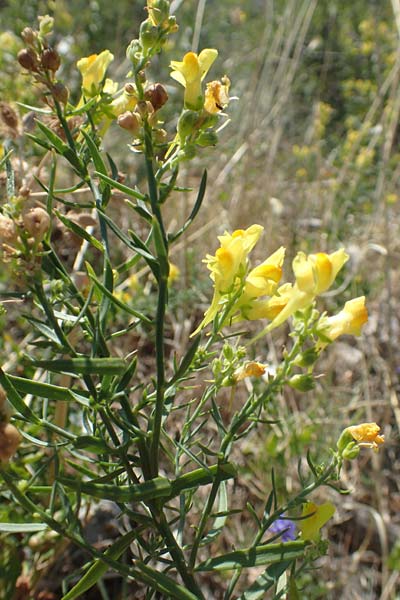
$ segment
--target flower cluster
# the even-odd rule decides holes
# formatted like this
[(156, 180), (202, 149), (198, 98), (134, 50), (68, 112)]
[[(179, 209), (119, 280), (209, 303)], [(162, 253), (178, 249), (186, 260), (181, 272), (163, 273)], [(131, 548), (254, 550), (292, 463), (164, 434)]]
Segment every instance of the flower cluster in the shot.
[[(214, 293), (212, 301), (195, 333), (199, 331), (221, 314), (220, 326), (244, 320), (270, 319), (270, 322), (255, 339), (283, 324), (291, 316), (312, 306), (316, 297), (328, 290), (348, 258), (344, 250), (340, 249), (330, 254), (320, 253), (307, 255), (299, 251), (292, 263), (295, 282), (280, 284), (285, 251), (282, 246), (259, 265), (250, 270), (249, 255), (260, 237), (263, 230), (261, 225), (253, 225), (246, 230), (236, 230), (232, 234), (226, 233), (219, 237), (220, 246), (213, 255), (207, 255), (205, 260), (214, 286)], [(360, 335), (362, 326), (368, 318), (364, 297), (359, 297), (346, 303), (342, 311), (331, 317), (322, 314), (316, 328), (317, 335), (321, 338), (320, 348), (343, 334)]]

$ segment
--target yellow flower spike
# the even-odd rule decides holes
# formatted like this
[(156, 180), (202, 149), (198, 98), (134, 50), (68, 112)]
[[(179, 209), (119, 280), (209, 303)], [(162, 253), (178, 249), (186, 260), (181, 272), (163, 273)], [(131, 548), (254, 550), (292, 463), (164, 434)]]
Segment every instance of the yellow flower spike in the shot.
[(185, 107), (192, 110), (200, 110), (203, 106), (203, 99), (201, 83), (218, 55), (217, 49), (203, 49), (198, 56), (195, 52), (190, 52), (185, 55), (182, 61), (171, 61), (170, 67), (172, 68), (171, 77), (185, 87), (184, 102)]
[(320, 322), (320, 328), (323, 335), (333, 341), (342, 334), (356, 335), (357, 336), (361, 334), (362, 327), (368, 320), (368, 312), (365, 303), (365, 297), (362, 296), (346, 302), (343, 309), (337, 314), (330, 317), (322, 316)]
[(212, 81), (206, 85), (204, 107), (207, 112), (211, 114), (217, 114), (223, 110), (229, 103), (229, 94), (230, 82), (229, 78), (225, 76), (221, 81)]
[(373, 423), (364, 423), (354, 426), (347, 427), (345, 431), (350, 433), (353, 438), (359, 445), (371, 448), (375, 451), (379, 451), (379, 445), (384, 443), (384, 435), (379, 435), (380, 427), (376, 423), (372, 422)]
[(220, 248), (218, 248), (214, 255), (207, 255), (204, 261), (211, 272), (210, 277), (214, 283), (214, 294), (211, 305), (205, 314), (203, 320), (192, 336), (196, 334), (203, 328), (212, 321), (218, 312), (221, 296), (232, 291), (238, 277), (243, 277), (245, 274), (248, 255), (254, 247), (258, 240), (263, 230), (262, 226), (255, 224), (244, 230), (237, 230), (230, 234), (226, 232), (218, 238), (220, 242)]
[(240, 369), (236, 370), (233, 376), (236, 383), (248, 377), (255, 377), (259, 378), (265, 373), (267, 366), (261, 363), (254, 361), (249, 361), (244, 364)]
[(333, 515), (336, 509), (332, 503), (325, 503), (319, 506), (312, 502), (308, 502), (303, 505), (302, 517), (304, 518), (299, 522), (299, 528), (301, 532), (301, 539), (304, 540), (317, 541), (319, 536), (319, 532), (322, 527)]
[(113, 54), (109, 50), (105, 50), (98, 54), (93, 54), (88, 57), (81, 58), (77, 63), (77, 66), (82, 76), (82, 86), (85, 96), (90, 97), (96, 96), (101, 91), (101, 85), (103, 81), (108, 67), (114, 58)]

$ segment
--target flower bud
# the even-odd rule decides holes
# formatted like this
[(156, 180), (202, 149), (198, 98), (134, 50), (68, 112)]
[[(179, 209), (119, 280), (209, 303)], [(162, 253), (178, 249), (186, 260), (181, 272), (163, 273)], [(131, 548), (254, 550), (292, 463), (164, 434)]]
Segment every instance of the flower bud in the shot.
[(134, 112), (128, 111), (118, 116), (117, 123), (120, 127), (128, 131), (134, 135), (136, 135), (140, 129), (141, 121), (140, 116)]
[(41, 36), (45, 36), (52, 32), (54, 24), (54, 18), (48, 15), (43, 15), (45, 16), (40, 16), (38, 17), (39, 25), (39, 31)]
[(0, 116), (5, 125), (16, 132), (18, 128), (18, 118), (17, 114), (13, 108), (8, 104), (4, 102), (0, 102)]
[(20, 50), (17, 56), (18, 61), (21, 66), (29, 71), (38, 72), (38, 58), (36, 53), (33, 49), (29, 48), (25, 48)]
[(178, 121), (177, 130), (178, 130), (178, 134), (182, 142), (191, 134), (196, 127), (198, 120), (198, 113), (195, 111), (185, 110), (181, 115)]
[(358, 457), (358, 456), (360, 452), (360, 446), (355, 442), (350, 442), (345, 448), (342, 452), (342, 458), (345, 459), (349, 460), (353, 460)]
[(25, 27), (21, 33), (21, 36), (24, 42), (29, 45), (33, 45), (35, 42), (37, 35), (37, 34), (33, 29), (29, 27)]
[(3, 215), (0, 215), (0, 242), (12, 245), (18, 241), (18, 234), (16, 226), (13, 220)]
[(15, 453), (22, 439), (21, 435), (14, 425), (7, 423), (0, 423), (0, 461), (8, 461)]
[(47, 212), (43, 209), (39, 207), (31, 209), (22, 216), (24, 226), (27, 232), (34, 238), (35, 242), (39, 242), (43, 239), (45, 234), (50, 226), (50, 218)]
[(168, 94), (164, 86), (159, 83), (156, 83), (149, 87), (145, 94), (145, 99), (149, 101), (152, 105), (155, 111), (159, 110), (168, 100)]
[(218, 141), (218, 137), (215, 131), (205, 131), (207, 132), (203, 132), (197, 137), (196, 142), (199, 145), (203, 147), (210, 146), (214, 146), (216, 145)]
[(153, 26), (150, 21), (151, 20), (147, 20), (141, 23), (139, 38), (140, 36), (140, 41), (145, 52), (152, 48), (156, 44), (158, 40), (159, 33), (158, 28)]
[(289, 386), (299, 391), (305, 392), (312, 390), (315, 386), (314, 379), (312, 375), (296, 374), (287, 382)]
[(130, 43), (127, 48), (126, 52), (126, 56), (129, 61), (135, 66), (140, 59), (140, 56), (142, 48), (138, 39), (133, 39)]
[(178, 31), (179, 27), (177, 23), (176, 18), (175, 16), (170, 16), (168, 20), (168, 29), (169, 33), (174, 33)]
[(164, 24), (164, 22), (168, 20), (169, 14), (169, 2), (166, 0), (148, 0), (147, 7), (149, 15), (149, 19), (154, 26), (158, 26)]
[(154, 113), (154, 109), (152, 105), (149, 101), (139, 101), (137, 105), (136, 109), (141, 117), (145, 119), (146, 118), (150, 116)]
[(319, 358), (319, 354), (315, 347), (312, 347), (307, 349), (298, 356), (295, 361), (295, 365), (302, 367), (308, 367), (314, 365), (318, 358)]
[(60, 56), (56, 50), (52, 48), (47, 48), (42, 52), (41, 57), (41, 63), (44, 69), (53, 71), (53, 72), (57, 71), (60, 66), (61, 62)]
[(57, 101), (63, 103), (61, 104), (66, 104), (68, 101), (69, 95), (69, 91), (67, 87), (62, 83), (61, 82), (57, 82), (57, 83), (53, 85), (51, 89), (53, 96)]

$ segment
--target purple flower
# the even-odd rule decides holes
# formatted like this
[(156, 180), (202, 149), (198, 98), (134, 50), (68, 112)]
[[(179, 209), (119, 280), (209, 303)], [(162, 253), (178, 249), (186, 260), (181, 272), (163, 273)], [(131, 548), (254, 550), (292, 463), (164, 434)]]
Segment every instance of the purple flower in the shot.
[(286, 542), (291, 541), (296, 539), (296, 526), (294, 522), (288, 518), (279, 518), (269, 527), (268, 531), (275, 534), (280, 534), (282, 542)]

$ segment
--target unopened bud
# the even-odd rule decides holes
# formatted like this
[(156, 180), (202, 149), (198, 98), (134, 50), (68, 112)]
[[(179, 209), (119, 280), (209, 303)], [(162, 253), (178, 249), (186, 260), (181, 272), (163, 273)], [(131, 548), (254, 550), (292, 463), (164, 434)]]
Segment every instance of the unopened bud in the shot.
[(134, 112), (128, 111), (118, 116), (117, 124), (122, 128), (128, 131), (134, 135), (137, 134), (141, 124), (141, 120), (139, 115)]
[(140, 29), (140, 39), (143, 49), (145, 52), (154, 46), (158, 40), (159, 33), (158, 28), (153, 26), (150, 20), (145, 20), (147, 21), (142, 22)]
[(198, 114), (196, 111), (186, 110), (181, 114), (178, 123), (177, 128), (179, 136), (182, 142), (185, 140), (188, 135), (190, 135), (195, 128), (198, 122)]
[(38, 71), (38, 58), (36, 53), (33, 49), (29, 48), (25, 48), (18, 52), (17, 59), (21, 66), (29, 71)]
[(3, 215), (0, 215), (0, 242), (12, 245), (17, 242), (18, 238), (18, 234), (16, 226), (13, 220)]
[(61, 104), (66, 104), (68, 101), (69, 95), (69, 91), (67, 87), (62, 83), (58, 82), (52, 86), (51, 89), (53, 96), (57, 101), (63, 103)]
[(10, 129), (17, 130), (18, 128), (18, 118), (17, 114), (13, 108), (8, 104), (4, 102), (0, 102), (0, 116), (2, 120)]
[(353, 441), (348, 444), (342, 452), (342, 455), (343, 459), (352, 460), (358, 457), (358, 456), (360, 452), (360, 447), (357, 443)]
[(0, 461), (8, 461), (15, 453), (22, 439), (21, 435), (14, 425), (7, 423), (0, 423)]
[(315, 382), (312, 375), (298, 374), (292, 377), (288, 382), (288, 385), (296, 390), (304, 392), (312, 390), (315, 386)]
[(124, 91), (129, 95), (137, 96), (137, 94), (136, 87), (131, 83), (126, 83), (124, 86)]
[(45, 36), (52, 32), (54, 24), (54, 18), (48, 15), (43, 15), (45, 16), (39, 16), (38, 18), (40, 35)]
[(126, 51), (126, 55), (128, 59), (131, 63), (135, 65), (140, 59), (141, 50), (142, 50), (140, 43), (138, 39), (133, 39), (128, 46)]
[(179, 27), (177, 23), (176, 18), (175, 16), (170, 16), (168, 20), (168, 29), (169, 33), (174, 33), (178, 31)]
[(159, 83), (156, 83), (149, 87), (145, 94), (145, 99), (150, 101), (155, 111), (159, 110), (168, 100), (168, 94), (164, 86)]
[(218, 141), (218, 137), (215, 131), (207, 131), (201, 133), (196, 140), (197, 144), (203, 147), (210, 146), (214, 146), (216, 145)]
[(31, 191), (32, 190), (28, 187), (24, 185), (20, 187), (18, 191), (18, 196), (23, 198), (25, 199), (29, 198)]
[(170, 8), (168, 0), (148, 0), (147, 7), (149, 15), (149, 18), (154, 26), (158, 26), (163, 24), (167, 20), (169, 16), (169, 8)]
[(24, 226), (27, 232), (34, 238), (35, 242), (39, 242), (43, 239), (45, 234), (49, 228), (50, 224), (50, 218), (47, 212), (43, 209), (39, 207), (31, 209), (22, 216)]
[(35, 31), (31, 28), (29, 27), (25, 27), (21, 33), (21, 36), (24, 42), (29, 45), (33, 45), (36, 39), (37, 35)]
[(303, 352), (296, 358), (295, 363), (297, 366), (306, 367), (314, 365), (319, 357), (319, 353), (314, 346), (307, 349)]
[(51, 48), (47, 48), (42, 52), (41, 57), (41, 63), (44, 69), (53, 71), (53, 72), (57, 71), (60, 66), (61, 62), (60, 57), (58, 53), (55, 49)]
[(139, 101), (137, 105), (136, 109), (142, 118), (146, 118), (153, 114), (154, 113), (154, 109), (151, 103), (147, 101)]

